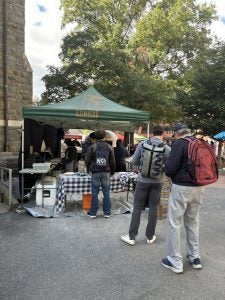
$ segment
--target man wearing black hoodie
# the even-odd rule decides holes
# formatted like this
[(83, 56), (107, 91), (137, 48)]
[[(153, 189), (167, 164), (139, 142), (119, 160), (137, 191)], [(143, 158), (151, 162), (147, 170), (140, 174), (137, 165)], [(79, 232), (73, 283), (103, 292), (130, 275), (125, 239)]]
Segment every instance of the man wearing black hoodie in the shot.
[(96, 139), (96, 143), (92, 144), (88, 149), (85, 159), (86, 168), (88, 173), (91, 172), (92, 174), (92, 180), (91, 184), (92, 188), (92, 198), (90, 211), (88, 212), (88, 216), (92, 219), (96, 218), (96, 215), (99, 207), (98, 202), (98, 196), (100, 189), (100, 185), (103, 193), (103, 209), (104, 217), (107, 218), (111, 217), (110, 187), (110, 175), (113, 175), (115, 172), (115, 158), (114, 154), (113, 147), (105, 141), (106, 131), (98, 129), (95, 133)]

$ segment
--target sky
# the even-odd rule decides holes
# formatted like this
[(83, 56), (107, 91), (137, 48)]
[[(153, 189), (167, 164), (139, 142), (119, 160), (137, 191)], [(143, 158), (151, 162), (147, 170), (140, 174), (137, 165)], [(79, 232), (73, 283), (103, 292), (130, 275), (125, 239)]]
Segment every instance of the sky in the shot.
[[(41, 93), (44, 92), (45, 88), (44, 84), (40, 79), (47, 74), (47, 66), (49, 65), (60, 66), (60, 61), (58, 57), (60, 51), (60, 47), (63, 36), (63, 33), (61, 29), (61, 12), (59, 8), (60, 4), (60, 0), (25, 0), (25, 52), (33, 70), (33, 98), (40, 98)], [(217, 9), (217, 13), (219, 17), (218, 21), (215, 21), (212, 26), (212, 32), (216, 34), (221, 39), (225, 40), (225, 0), (198, 0), (198, 2), (207, 2), (215, 4)]]
[(40, 95), (45, 89), (44, 83), (40, 79), (47, 74), (47, 66), (49, 65), (60, 66), (60, 61), (58, 57), (60, 50), (61, 41), (63, 36), (61, 28), (61, 13), (59, 8), (60, 0), (25, 0), (25, 52), (33, 70), (33, 98), (40, 98)]

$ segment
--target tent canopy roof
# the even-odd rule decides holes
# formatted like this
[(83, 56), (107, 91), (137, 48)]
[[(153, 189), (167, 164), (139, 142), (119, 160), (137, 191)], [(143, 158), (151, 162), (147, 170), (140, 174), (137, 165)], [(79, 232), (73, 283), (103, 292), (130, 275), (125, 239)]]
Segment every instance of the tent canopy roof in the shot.
[(23, 107), (23, 117), (33, 119), (37, 121), (46, 123), (57, 127), (82, 129), (83, 128), (95, 129), (100, 128), (118, 130), (124, 130), (128, 131), (134, 129), (143, 123), (149, 122), (150, 117), (149, 113), (134, 109), (132, 109), (114, 102), (101, 95), (94, 87), (89, 87), (88, 89), (77, 96), (58, 103), (37, 106)]

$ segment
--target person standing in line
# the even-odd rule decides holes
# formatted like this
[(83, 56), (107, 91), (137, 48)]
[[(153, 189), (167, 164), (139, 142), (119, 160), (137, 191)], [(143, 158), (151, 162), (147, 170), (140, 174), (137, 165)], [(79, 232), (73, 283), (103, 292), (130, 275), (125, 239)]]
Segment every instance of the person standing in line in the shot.
[(211, 147), (214, 152), (215, 154), (216, 152), (216, 147), (214, 142), (212, 141), (211, 140), (210, 145)]
[(115, 171), (115, 160), (113, 147), (105, 141), (106, 132), (103, 130), (97, 130), (95, 133), (96, 139), (96, 143), (95, 143), (89, 147), (85, 158), (85, 162), (87, 171), (92, 173), (91, 185), (92, 189), (92, 196), (91, 207), (88, 214), (91, 219), (95, 218), (99, 207), (98, 197), (100, 186), (102, 187), (103, 197), (103, 209), (104, 217), (107, 218), (111, 217), (110, 187), (110, 175), (113, 175)]
[(202, 269), (199, 250), (199, 213), (202, 202), (202, 196), (204, 187), (192, 183), (188, 170), (188, 141), (182, 138), (187, 137), (193, 139), (191, 136), (191, 132), (184, 123), (179, 123), (175, 125), (174, 132), (175, 138), (169, 158), (166, 163), (165, 172), (167, 176), (171, 178), (172, 184), (169, 197), (167, 219), (167, 232), (166, 247), (167, 257), (162, 260), (162, 265), (176, 273), (183, 273), (183, 262), (180, 247), (180, 231), (183, 219), (186, 232), (186, 243), (187, 253), (186, 258), (192, 265), (194, 269)]
[(65, 166), (65, 171), (68, 172), (72, 172), (76, 171), (77, 167), (77, 150), (75, 146), (73, 145), (75, 145), (74, 141), (69, 140), (71, 139), (67, 139), (66, 138), (65, 143), (67, 146), (67, 148), (65, 152), (65, 156), (62, 160)]
[(125, 158), (128, 157), (129, 157), (129, 153), (127, 149), (123, 146), (121, 138), (116, 141), (116, 148), (114, 150), (116, 165), (116, 172), (126, 172), (126, 167)]
[[(138, 145), (133, 156), (131, 161), (132, 165), (139, 169), (135, 191), (134, 196), (134, 203), (131, 221), (129, 229), (129, 233), (121, 236), (121, 240), (130, 245), (135, 245), (135, 237), (137, 236), (140, 223), (141, 214), (145, 205), (146, 200), (149, 204), (148, 223), (146, 229), (147, 244), (153, 244), (156, 239), (155, 230), (157, 222), (157, 207), (159, 203), (162, 186), (163, 178), (163, 174), (160, 170), (160, 177), (156, 179), (157, 178), (144, 177), (141, 173), (142, 164), (143, 148), (143, 144), (147, 142), (142, 140)], [(164, 154), (162, 157), (163, 161), (167, 159), (171, 150), (169, 146), (163, 143), (163, 135), (164, 131), (161, 126), (155, 126), (153, 129), (153, 136), (149, 140), (150, 144), (155, 146), (159, 146), (163, 144), (164, 150)]]
[(95, 143), (96, 139), (96, 137), (95, 132), (91, 132), (88, 137), (87, 137), (85, 141), (82, 145), (82, 149), (81, 154), (80, 156), (81, 160), (85, 160), (85, 157), (89, 147), (94, 143)]

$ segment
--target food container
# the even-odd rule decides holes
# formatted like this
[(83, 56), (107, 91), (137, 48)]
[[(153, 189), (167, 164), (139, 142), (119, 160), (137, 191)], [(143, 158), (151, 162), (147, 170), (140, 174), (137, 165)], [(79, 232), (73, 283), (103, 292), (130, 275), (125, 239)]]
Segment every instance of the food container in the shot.
[(47, 162), (45, 163), (33, 163), (33, 169), (39, 171), (37, 170), (43, 171), (43, 170), (45, 171), (50, 170), (51, 163), (47, 163)]

